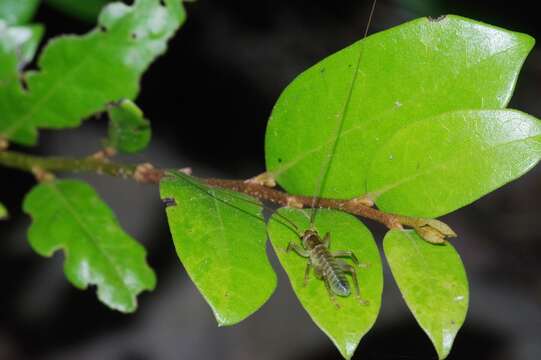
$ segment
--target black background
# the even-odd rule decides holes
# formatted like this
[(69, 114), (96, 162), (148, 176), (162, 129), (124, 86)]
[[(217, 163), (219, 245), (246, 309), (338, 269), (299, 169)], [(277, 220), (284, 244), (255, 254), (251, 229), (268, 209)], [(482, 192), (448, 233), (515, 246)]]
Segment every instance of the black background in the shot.
[[(24, 236), (30, 220), (20, 210), (21, 199), (34, 183), (31, 175), (1, 168), (0, 200), (8, 206), (13, 217), (0, 225), (0, 359), (338, 359), (339, 355), (329, 340), (313, 324), (297, 302), (280, 268), (278, 291), (260, 311), (236, 327), (217, 328), (209, 308), (189, 280), (176, 257), (156, 188), (93, 175), (85, 176), (117, 213), (122, 225), (148, 248), (150, 262), (159, 277), (156, 291), (140, 295), (138, 312), (126, 316), (110, 310), (97, 301), (93, 288), (82, 292), (67, 283), (62, 272), (63, 254), (46, 259), (32, 252)], [(244, 179), (264, 170), (263, 138), (267, 119), (280, 92), (297, 74), (324, 57), (350, 44), (362, 34), (370, 6), (369, 1), (260, 1), (246, 2), (201, 0), (187, 5), (188, 21), (171, 43), (168, 53), (153, 64), (142, 80), (142, 91), (137, 101), (153, 124), (153, 141), (149, 150), (129, 161), (150, 161), (159, 166), (191, 166), (197, 174)], [(449, 359), (541, 359), (541, 282), (539, 278), (541, 246), (540, 214), (541, 174), (539, 166), (523, 178), (444, 218), (461, 235), (454, 243), (461, 254), (470, 277), (471, 303), (468, 317)], [(379, 31), (420, 16), (454, 13), (539, 37), (541, 25), (534, 1), (390, 1), (379, 2), (370, 32)], [(355, 359), (437, 359), (431, 345), (406, 308), (387, 268), (382, 310), (374, 329), (361, 341)], [(103, 118), (87, 121), (82, 128), (61, 132), (43, 131), (35, 153), (85, 155), (98, 150), (107, 126)], [(541, 54), (536, 46), (525, 64), (511, 106), (541, 118)], [(36, 20), (46, 24), (48, 38), (63, 33), (84, 33), (93, 27), (42, 5)], [(379, 240), (384, 231), (380, 225), (369, 223)]]

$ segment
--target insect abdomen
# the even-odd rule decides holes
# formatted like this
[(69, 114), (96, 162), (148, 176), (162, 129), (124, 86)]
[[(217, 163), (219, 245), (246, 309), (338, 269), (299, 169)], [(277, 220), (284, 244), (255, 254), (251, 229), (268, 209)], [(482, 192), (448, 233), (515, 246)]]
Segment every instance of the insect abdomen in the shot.
[(325, 246), (321, 244), (314, 247), (310, 252), (311, 263), (317, 271), (328, 284), (332, 292), (339, 296), (342, 296), (346, 297), (350, 295), (350, 291), (349, 284), (342, 270), (338, 266), (334, 258)]

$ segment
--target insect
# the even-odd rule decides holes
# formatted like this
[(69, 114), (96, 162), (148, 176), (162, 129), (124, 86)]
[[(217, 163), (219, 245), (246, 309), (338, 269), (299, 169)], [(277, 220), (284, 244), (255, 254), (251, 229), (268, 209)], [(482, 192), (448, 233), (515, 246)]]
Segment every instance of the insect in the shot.
[[(350, 258), (355, 265), (361, 265), (353, 252), (349, 250), (343, 250), (331, 251), (330, 248), (331, 237), (330, 233), (326, 233), (322, 238), (314, 226), (315, 219), (319, 205), (320, 194), (322, 193), (331, 163), (332, 157), (331, 155), (335, 152), (348, 105), (351, 98), (351, 93), (359, 70), (362, 51), (360, 51), (358, 56), (356, 69), (353, 74), (349, 93), (343, 108), (343, 114), (339, 119), (332, 148), (323, 165), (316, 191), (311, 204), (310, 227), (300, 235), (301, 245), (290, 242), (286, 248), (286, 252), (293, 251), (302, 257), (308, 259), (304, 277), (304, 286), (307, 286), (310, 270), (313, 267), (316, 278), (323, 281), (330, 297), (332, 302), (338, 307), (340, 307), (335, 296), (347, 297), (352, 293), (346, 275), (347, 273), (351, 275), (356, 297), (362, 305), (368, 305), (368, 301), (361, 298), (356, 270), (356, 268), (339, 258), (346, 257)], [(363, 39), (367, 36), (377, 0), (373, 0), (372, 6), (364, 34)]]
[(311, 268), (313, 268), (316, 278), (323, 281), (333, 303), (338, 307), (340, 307), (336, 299), (336, 295), (343, 297), (348, 297), (351, 293), (350, 286), (345, 274), (349, 273), (352, 278), (356, 296), (362, 305), (368, 305), (368, 301), (361, 298), (356, 271), (355, 267), (345, 262), (341, 257), (349, 257), (356, 266), (368, 266), (359, 262), (353, 251), (345, 250), (330, 251), (330, 244), (331, 238), (330, 233), (326, 233), (322, 239), (317, 230), (308, 229), (300, 237), (303, 246), (290, 242), (285, 250), (288, 252), (292, 250), (300, 256), (308, 259), (304, 277), (304, 286), (308, 285), (307, 284)]

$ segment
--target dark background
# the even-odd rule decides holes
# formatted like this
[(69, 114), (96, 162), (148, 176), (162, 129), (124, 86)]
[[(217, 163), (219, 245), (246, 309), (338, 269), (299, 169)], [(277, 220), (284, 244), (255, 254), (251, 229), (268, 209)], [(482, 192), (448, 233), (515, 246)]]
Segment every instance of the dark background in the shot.
[[(30, 220), (19, 209), (22, 198), (35, 182), (29, 174), (0, 168), (0, 198), (9, 208), (13, 218), (0, 224), (0, 359), (339, 359), (339, 355), (325, 335), (317, 329), (296, 300), (281, 269), (276, 267), (280, 277), (277, 291), (263, 308), (240, 325), (218, 329), (209, 308), (187, 277), (175, 254), (156, 187), (93, 175), (85, 176), (117, 213), (124, 228), (148, 247), (149, 261), (158, 274), (157, 290), (139, 296), (140, 307), (134, 315), (123, 315), (110, 310), (97, 301), (94, 290), (79, 291), (66, 281), (62, 271), (63, 255), (59, 253), (49, 260), (32, 252), (24, 236)], [(145, 75), (138, 103), (153, 123), (153, 141), (149, 150), (130, 161), (150, 161), (159, 166), (192, 167), (198, 175), (245, 179), (264, 170), (263, 138), (267, 119), (280, 91), (302, 70), (361, 37), (371, 1), (203, 1), (187, 4), (188, 21), (171, 43), (169, 52), (157, 61)], [(541, 171), (539, 166), (523, 178), (444, 218), (461, 235), (454, 243), (461, 254), (470, 278), (471, 304), (466, 323), (457, 338), (450, 359), (531, 360), (541, 359), (541, 235), (539, 216), (541, 212)], [(539, 37), (541, 28), (535, 1), (447, 1), (383, 0), (378, 3), (371, 32), (379, 31), (420, 16), (454, 13)], [(382, 310), (375, 326), (362, 341), (355, 356), (360, 359), (437, 359), (430, 343), (407, 310), (387, 268)], [(77, 130), (43, 132), (36, 153), (84, 155), (97, 151), (106, 129), (105, 120), (91, 120)], [(538, 46), (526, 61), (511, 106), (541, 118), (541, 55)], [(36, 20), (46, 24), (48, 37), (64, 33), (84, 33), (94, 26), (42, 5)], [(369, 223), (379, 240), (385, 231), (379, 224)]]

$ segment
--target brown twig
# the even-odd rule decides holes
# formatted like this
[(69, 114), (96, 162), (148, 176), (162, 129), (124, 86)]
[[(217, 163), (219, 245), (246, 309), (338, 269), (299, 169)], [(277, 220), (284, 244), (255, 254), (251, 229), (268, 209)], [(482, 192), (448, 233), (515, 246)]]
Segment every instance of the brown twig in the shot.
[[(36, 156), (10, 151), (2, 151), (0, 155), (0, 165), (31, 172), (36, 174), (36, 169), (45, 174), (56, 172), (92, 172), (125, 178), (130, 178), (140, 183), (157, 184), (165, 176), (166, 170), (157, 168), (148, 163), (136, 165), (116, 163), (99, 157), (73, 158)], [(339, 210), (376, 221), (391, 229), (401, 229), (405, 226), (412, 227), (429, 242), (440, 243), (446, 239), (457, 235), (446, 225), (438, 220), (410, 217), (384, 212), (370, 206), (372, 200), (362, 197), (348, 200), (324, 198), (319, 198), (316, 203), (318, 207)], [(294, 195), (266, 186), (258, 181), (232, 180), (209, 178), (207, 179), (197, 179), (209, 186), (223, 188), (250, 195), (260, 200), (291, 207), (302, 208), (309, 208), (313, 206), (313, 197)], [(179, 170), (187, 174), (191, 174), (190, 167)]]

